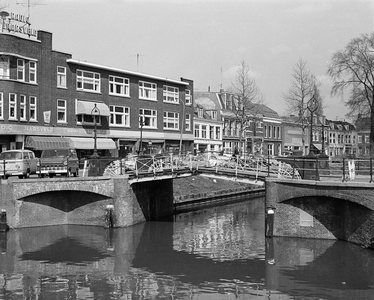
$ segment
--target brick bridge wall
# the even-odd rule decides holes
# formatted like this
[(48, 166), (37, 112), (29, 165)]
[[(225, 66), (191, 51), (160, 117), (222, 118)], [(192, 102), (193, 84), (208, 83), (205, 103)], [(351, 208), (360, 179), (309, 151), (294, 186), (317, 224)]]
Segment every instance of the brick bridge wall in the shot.
[(7, 213), (7, 224), (12, 228), (71, 224), (83, 225), (106, 226), (107, 205), (113, 205), (114, 227), (127, 227), (147, 220), (154, 219), (167, 215), (173, 215), (173, 191), (172, 180), (166, 180), (150, 183), (137, 183), (130, 185), (126, 175), (115, 177), (75, 178), (43, 178), (19, 180), (15, 179), (1, 180), (0, 189), (0, 209), (5, 209)]
[[(274, 213), (273, 236), (280, 236), (331, 239), (339, 239), (355, 243), (367, 247), (374, 247), (374, 184), (358, 182), (326, 182), (302, 180), (274, 179), (268, 177), (265, 184), (266, 188), (265, 207), (275, 206)], [(266, 221), (270, 220), (268, 215)]]

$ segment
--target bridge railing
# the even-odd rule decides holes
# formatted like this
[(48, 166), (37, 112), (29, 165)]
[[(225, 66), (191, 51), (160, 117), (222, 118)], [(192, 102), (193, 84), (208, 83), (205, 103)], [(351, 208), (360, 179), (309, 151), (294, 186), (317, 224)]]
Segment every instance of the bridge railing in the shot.
[[(194, 155), (191, 153), (187, 153), (179, 155), (169, 154), (141, 155), (143, 156), (130, 155), (125, 158), (113, 158), (104, 162), (99, 164), (97, 161), (85, 164), (89, 170), (83, 173), (89, 176), (101, 176), (99, 175), (112, 176), (128, 174), (135, 177), (146, 176), (158, 176), (164, 174), (170, 174), (185, 172), (206, 172), (225, 173), (235, 177), (241, 176), (242, 177), (260, 177), (273, 176), (289, 178), (300, 178), (299, 171), (286, 162), (279, 161), (270, 156), (230, 155), (225, 155), (215, 152), (205, 152)], [(90, 167), (99, 166), (105, 166), (98, 169), (90, 170)]]
[(326, 157), (312, 156), (305, 156), (301, 157), (279, 157), (276, 159), (286, 162), (292, 166), (292, 168), (297, 169), (302, 179), (309, 180), (332, 180), (345, 182), (354, 180), (359, 181), (373, 182), (373, 163), (372, 158), (354, 158), (356, 159), (342, 158), (338, 159)]

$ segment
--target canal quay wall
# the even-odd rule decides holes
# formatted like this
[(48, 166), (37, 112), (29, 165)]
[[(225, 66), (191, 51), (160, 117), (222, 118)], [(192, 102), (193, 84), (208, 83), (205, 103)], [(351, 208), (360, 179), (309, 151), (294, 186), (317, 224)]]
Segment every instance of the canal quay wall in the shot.
[[(6, 224), (11, 228), (16, 228), (59, 225), (88, 225), (110, 227), (127, 227), (135, 224), (173, 214), (173, 186), (172, 179), (134, 183), (130, 186), (128, 175), (115, 177), (53, 178), (21, 179), (0, 180), (0, 209), (2, 213), (2, 217), (6, 216)], [(4, 218), (0, 219), (4, 222)]]
[(266, 237), (276, 236), (327, 239), (338, 239), (358, 244), (364, 247), (374, 248), (374, 183), (353, 182), (298, 180), (267, 178), (265, 185), (266, 191), (265, 195), (266, 217)]
[(243, 201), (243, 199), (257, 198), (265, 196), (265, 187), (253, 186), (247, 187), (237, 188), (222, 190), (199, 193), (185, 195), (175, 196), (174, 199), (174, 210), (175, 214), (180, 213), (201, 209), (209, 207), (228, 204)]

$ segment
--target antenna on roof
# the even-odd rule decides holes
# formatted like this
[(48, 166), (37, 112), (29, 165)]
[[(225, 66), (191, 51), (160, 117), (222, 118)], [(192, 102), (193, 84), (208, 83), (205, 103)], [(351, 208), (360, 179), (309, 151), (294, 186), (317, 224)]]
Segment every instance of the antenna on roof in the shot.
[(47, 4), (39, 3), (30, 3), (30, 0), (27, 0), (27, 3), (17, 2), (15, 3), (18, 5), (27, 6), (27, 12), (28, 22), (30, 26), (30, 8), (31, 6), (34, 7), (37, 5), (45, 5)]
[(139, 60), (140, 56), (144, 56), (146, 55), (135, 54), (137, 55), (133, 55), (131, 56), (136, 56), (137, 62), (137, 73), (139, 70)]

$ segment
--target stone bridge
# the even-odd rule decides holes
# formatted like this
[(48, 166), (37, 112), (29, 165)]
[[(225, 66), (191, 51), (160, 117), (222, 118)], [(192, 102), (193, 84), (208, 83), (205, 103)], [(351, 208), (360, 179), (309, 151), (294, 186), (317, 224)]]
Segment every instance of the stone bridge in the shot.
[(311, 238), (328, 239), (339, 239), (355, 243), (367, 247), (374, 247), (374, 183), (359, 182), (317, 181), (267, 178), (265, 183), (266, 189), (266, 204), (267, 212), (269, 212), (269, 208), (273, 208), (274, 214), (267, 214), (266, 236), (281, 236)]
[(128, 175), (113, 177), (55, 178), (22, 179), (22, 180), (15, 179), (1, 180), (0, 189), (0, 209), (6, 213), (8, 227), (14, 228), (69, 224), (84, 225), (107, 226), (109, 218), (113, 227), (125, 227), (149, 220), (173, 214), (173, 188), (172, 179), (141, 182), (130, 185)]

